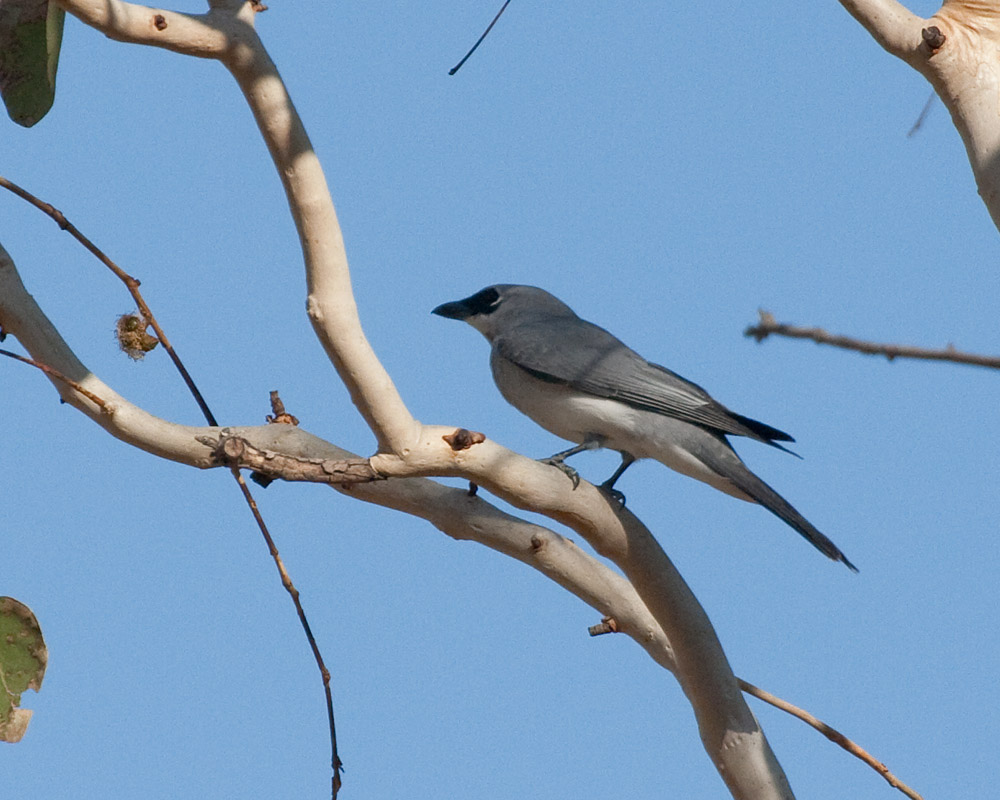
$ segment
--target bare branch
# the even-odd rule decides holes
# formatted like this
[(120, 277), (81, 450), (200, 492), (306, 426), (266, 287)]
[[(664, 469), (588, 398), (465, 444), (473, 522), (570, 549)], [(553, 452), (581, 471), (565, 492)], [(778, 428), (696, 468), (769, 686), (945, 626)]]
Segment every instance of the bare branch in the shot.
[[(56, 380), (63, 383), (88, 399), (102, 409), (106, 409), (107, 405), (102, 398), (91, 392), (80, 384), (47, 365), (4, 349), (0, 349), (0, 355), (13, 359), (37, 368)], [(0, 341), (4, 337), (0, 335)]]
[(510, 0), (506, 0), (496, 15), (473, 46), (467, 53), (448, 73), (450, 76), (456, 74), (457, 72), (471, 56), (490, 32), (506, 9), (509, 4)]
[(288, 481), (323, 483), (335, 485), (369, 482), (385, 479), (372, 469), (368, 459), (357, 458), (349, 459), (306, 458), (301, 456), (292, 456), (272, 450), (255, 447), (251, 442), (223, 427), (217, 437), (196, 437), (204, 444), (213, 447), (213, 454), (218, 464), (237, 470), (245, 468), (272, 478), (276, 477)]
[(949, 345), (942, 349), (930, 349), (912, 346), (878, 343), (855, 339), (847, 336), (830, 334), (823, 329), (814, 327), (802, 327), (786, 323), (778, 323), (770, 312), (759, 310), (760, 322), (745, 329), (744, 335), (756, 339), (759, 343), (772, 334), (791, 338), (806, 339), (822, 344), (830, 345), (871, 355), (883, 355), (889, 360), (901, 358), (942, 361), (992, 368), (1000, 368), (1000, 357), (979, 355), (962, 352)]
[(59, 225), (60, 229), (67, 231), (116, 276), (122, 281), (136, 303), (143, 320), (152, 326), (160, 343), (168, 354), (202, 412), (208, 424), (213, 426), (218, 424), (201, 393), (143, 296), (139, 289), (140, 281), (125, 271), (68, 220), (60, 210), (0, 175), (0, 187), (5, 188), (28, 202), (49, 216)]
[(926, 20), (913, 14), (895, 0), (841, 0), (842, 5), (859, 21), (886, 50), (902, 59), (926, 77), (950, 112), (953, 123), (963, 139), (979, 192), (996, 227), (1000, 228), (1000, 127), (997, 123), (996, 99), (1000, 86), (996, 77), (1000, 68), (1000, 4), (974, 0), (945, 0), (937, 13)]
[[(325, 472), (339, 470), (331, 464), (370, 469), (368, 461), (287, 423), (241, 428), (190, 428), (159, 421), (159, 427), (136, 424), (145, 415), (109, 388), (104, 388), (114, 400), (115, 418), (104, 426), (115, 436), (155, 454), (205, 469), (220, 464), (214, 450), (227, 443), (239, 442), (243, 454), (250, 453), (244, 466), (258, 468), (268, 462), (271, 475), (292, 480), (304, 479), (309, 472), (346, 495), (423, 518), (454, 539), (476, 541), (528, 565), (559, 584), (606, 617), (606, 623), (594, 632), (623, 632), (636, 641), (656, 663), (676, 674), (679, 666), (669, 639), (629, 581), (577, 547), (572, 541), (548, 529), (510, 515), (471, 493), (416, 477), (343, 484), (325, 479)], [(430, 440), (441, 442), (440, 450), (464, 460), (483, 445), (493, 451), (475, 471), (500, 472), (496, 465), (505, 464), (504, 478), (539, 487), (542, 497), (550, 494), (576, 496), (562, 472), (507, 451), (476, 433), (440, 428), (429, 430)], [(12, 261), (0, 246), (0, 325), (15, 335), (27, 339), (45, 356), (62, 363), (73, 363), (76, 358), (59, 336), (32, 336), (12, 307), (31, 299), (17, 278)], [(738, 687), (818, 727), (809, 714), (737, 678)], [(615, 514), (595, 487), (582, 482), (578, 491), (595, 495)], [(527, 480), (517, 478), (516, 466), (532, 470)], [(297, 594), (277, 558), (284, 585)], [(96, 420), (98, 415), (78, 401), (75, 405)], [(329, 693), (329, 673), (322, 667), (325, 690)], [(29, 315), (32, 324), (51, 323)], [(88, 384), (105, 386), (88, 374)], [(176, 449), (162, 453), (164, 441)], [(34, 315), (43, 314), (31, 300)], [(570, 516), (579, 513), (575, 508), (567, 509)], [(164, 437), (165, 430), (175, 431), (175, 435)], [(71, 384), (75, 391), (90, 391)], [(274, 403), (275, 415), (282, 413)]]
[(232, 473), (255, 520), (265, 540), (283, 586), (291, 598), (301, 625), (320, 673), (325, 697), (331, 749), (331, 799), (336, 800), (342, 785), (342, 774), (343, 764), (339, 756), (332, 693), (330, 685), (331, 677), (307, 618), (299, 591), (290, 577), (267, 525), (251, 492), (238, 468), (232, 467)]
[(920, 31), (925, 23), (923, 19), (911, 12), (895, 0), (840, 0), (843, 6), (872, 36), (887, 51), (907, 61), (913, 59), (920, 44)]
[(741, 679), (740, 683), (742, 690), (802, 720), (821, 733), (827, 738), (867, 764), (884, 777), (889, 784), (913, 800), (923, 800), (922, 796), (897, 778), (884, 764), (843, 734), (808, 712), (772, 694)]
[(364, 335), (353, 296), (343, 238), (322, 167), (282, 79), (254, 29), (255, 12), (250, 4), (231, 0), (214, 0), (207, 15), (177, 14), (117, 0), (59, 0), (68, 12), (114, 39), (170, 49), (180, 53), (222, 61), (236, 79), (253, 114), (280, 177), (299, 236), (306, 270), (307, 309), (313, 328), (358, 409), (377, 438), (379, 449), (397, 453), (406, 451), (419, 428)]

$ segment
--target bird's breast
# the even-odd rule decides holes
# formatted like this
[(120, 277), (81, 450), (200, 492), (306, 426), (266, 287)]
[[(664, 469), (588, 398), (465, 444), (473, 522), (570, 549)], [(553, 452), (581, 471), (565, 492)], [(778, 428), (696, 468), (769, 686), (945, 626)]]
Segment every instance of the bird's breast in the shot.
[(559, 437), (577, 443), (597, 438), (602, 441), (602, 446), (620, 450), (623, 428), (629, 428), (633, 409), (619, 401), (603, 398), (580, 391), (567, 384), (541, 379), (505, 358), (494, 353), (490, 361), (495, 382), (502, 395), (512, 405), (547, 430)]

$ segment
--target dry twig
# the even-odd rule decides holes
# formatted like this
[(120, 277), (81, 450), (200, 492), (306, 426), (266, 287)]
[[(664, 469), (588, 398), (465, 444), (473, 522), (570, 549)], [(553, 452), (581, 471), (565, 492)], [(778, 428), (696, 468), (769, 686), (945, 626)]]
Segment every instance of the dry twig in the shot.
[(0, 355), (19, 361), (37, 368), (46, 374), (65, 384), (100, 407), (104, 411), (108, 411), (107, 405), (103, 399), (85, 388), (59, 371), (47, 365), (4, 349), (0, 349)]
[(950, 344), (942, 349), (933, 349), (911, 346), (869, 342), (842, 335), (835, 335), (816, 327), (803, 327), (790, 324), (777, 322), (770, 312), (759, 310), (760, 320), (757, 325), (748, 327), (743, 334), (760, 342), (771, 335), (811, 340), (819, 344), (824, 344), (872, 355), (883, 355), (890, 361), (899, 358), (943, 361), (997, 369), (1000, 369), (1000, 357), (979, 355), (959, 351)]
[(902, 782), (881, 762), (846, 736), (808, 712), (760, 688), (739, 678), (741, 690), (763, 701), (800, 719), (824, 735), (828, 739), (863, 761), (883, 776), (888, 783), (913, 800), (923, 800), (921, 795)]
[[(55, 221), (61, 229), (68, 232), (124, 283), (136, 304), (140, 315), (153, 329), (197, 403), (209, 425), (218, 428), (218, 422), (139, 290), (140, 281), (127, 273), (70, 222), (61, 211), (0, 175), (0, 185), (45, 213)], [(283, 586), (290, 595), (322, 678), (327, 708), (331, 744), (332, 782), (332, 797), (336, 798), (342, 783), (341, 774), (343, 766), (338, 754), (329, 670), (326, 667), (300, 600), (300, 593), (293, 583), (283, 563), (273, 539), (248, 486), (239, 471), (239, 467), (231, 467), (234, 478), (263, 537), (277, 569)], [(104, 401), (50, 367), (7, 351), (0, 351), (3, 354), (35, 366), (70, 386), (105, 409)]]

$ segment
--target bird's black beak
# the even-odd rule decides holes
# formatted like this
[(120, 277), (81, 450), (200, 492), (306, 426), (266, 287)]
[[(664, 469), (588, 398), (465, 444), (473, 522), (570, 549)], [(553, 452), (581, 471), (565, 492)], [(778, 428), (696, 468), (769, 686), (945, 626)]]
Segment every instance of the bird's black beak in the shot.
[(500, 292), (496, 286), (490, 286), (464, 299), (443, 304), (433, 309), (432, 313), (441, 316), (454, 319), (464, 320), (477, 315), (488, 315), (492, 313), (499, 307), (501, 300)]
[(464, 320), (474, 313), (470, 307), (467, 299), (442, 304), (433, 309), (433, 314), (452, 319)]

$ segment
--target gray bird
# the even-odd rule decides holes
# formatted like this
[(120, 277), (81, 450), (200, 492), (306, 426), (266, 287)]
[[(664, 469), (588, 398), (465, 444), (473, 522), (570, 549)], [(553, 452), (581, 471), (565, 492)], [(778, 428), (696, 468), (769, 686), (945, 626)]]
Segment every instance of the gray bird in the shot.
[(777, 442), (795, 441), (787, 433), (733, 412), (713, 399), (704, 389), (661, 366), (646, 360), (606, 330), (578, 317), (568, 306), (544, 290), (532, 286), (500, 284), (486, 288), (465, 299), (441, 304), (432, 313), (466, 322), (484, 335), (492, 345), (490, 363), (495, 383), (506, 400), (551, 433), (579, 445), (546, 459), (574, 476), (576, 472), (561, 462), (580, 451), (604, 447), (618, 451), (623, 461), (602, 487), (623, 501), (623, 496), (612, 487), (631, 463), (640, 458), (653, 458), (674, 470), (704, 482), (736, 498), (760, 504), (788, 524), (825, 555), (857, 571), (840, 549), (777, 493), (746, 467), (725, 436), (742, 435), (791, 453)]

